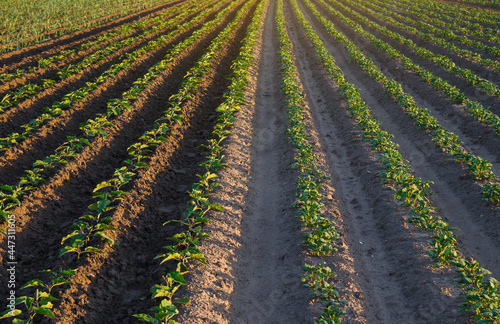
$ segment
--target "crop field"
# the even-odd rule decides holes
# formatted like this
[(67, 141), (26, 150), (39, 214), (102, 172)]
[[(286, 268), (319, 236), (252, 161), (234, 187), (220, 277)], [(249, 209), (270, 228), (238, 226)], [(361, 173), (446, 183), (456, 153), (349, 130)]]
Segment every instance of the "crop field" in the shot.
[(500, 1), (494, 0), (122, 0), (29, 2), (0, 0), (0, 79), (0, 323), (365, 323), (500, 323), (500, 210)]

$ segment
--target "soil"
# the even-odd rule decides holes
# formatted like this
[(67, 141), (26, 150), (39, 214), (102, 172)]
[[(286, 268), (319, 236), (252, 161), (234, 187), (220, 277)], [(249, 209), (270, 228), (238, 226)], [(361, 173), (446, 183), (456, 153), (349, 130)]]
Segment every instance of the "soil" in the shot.
[[(212, 221), (203, 228), (212, 237), (199, 243), (208, 265), (194, 264), (178, 294), (191, 300), (174, 320), (185, 323), (312, 323), (323, 311), (320, 303), (302, 283), (303, 265), (324, 262), (337, 274), (333, 280), (341, 299), (347, 300), (343, 323), (473, 323), (472, 313), (457, 311), (464, 299), (456, 285), (455, 270), (451, 267), (435, 267), (426, 252), (431, 234), (419, 230), (408, 221), (409, 210), (396, 203), (391, 185), (381, 185), (379, 157), (362, 138), (336, 84), (324, 71), (288, 0), (283, 1), (287, 30), (293, 45), (293, 54), (305, 100), (305, 119), (310, 142), (314, 145), (319, 167), (331, 178), (324, 183), (324, 216), (333, 222), (341, 237), (336, 241), (337, 252), (327, 257), (312, 257), (302, 245), (303, 235), (294, 204), (298, 173), (292, 166), (295, 154), (285, 132), (288, 124), (281, 83), (278, 36), (275, 21), (277, 0), (264, 0), (266, 4), (251, 69), (251, 80), (245, 95), (246, 104), (236, 113), (230, 136), (223, 141), (225, 169), (218, 171), (219, 183), (209, 201), (223, 205), (224, 212), (209, 212)], [(211, 41), (235, 16), (243, 1), (232, 9), (222, 23), (177, 56), (165, 71), (134, 101), (133, 109), (117, 117), (107, 136), (94, 141), (68, 162), (47, 174), (45, 183), (22, 198), (21, 205), (11, 211), (16, 214), (16, 288), (33, 278), (48, 279), (38, 271), (63, 267), (77, 269), (72, 284), (56, 288), (55, 319), (40, 318), (35, 323), (138, 323), (131, 315), (144, 312), (156, 305), (148, 289), (162, 281), (162, 276), (174, 270), (169, 262), (160, 265), (155, 257), (169, 241), (165, 239), (182, 230), (177, 224), (163, 225), (166, 221), (181, 219), (190, 198), (187, 191), (204, 170), (200, 165), (205, 159), (203, 146), (210, 139), (232, 71), (231, 63), (237, 57), (258, 0), (254, 2), (222, 51), (218, 52), (192, 99), (183, 106), (184, 123), (172, 126), (167, 140), (152, 153), (148, 169), (141, 169), (125, 190), (130, 192), (111, 213), (116, 230), (108, 234), (120, 244), (102, 247), (104, 253), (77, 257), (66, 255), (60, 257), (61, 239), (70, 232), (69, 228), (94, 201), (91, 194), (96, 185), (112, 176), (128, 157), (126, 151), (163, 113), (171, 96), (178, 91), (187, 72), (204, 53)], [(301, 0), (298, 5), (344, 73), (347, 81), (356, 85), (383, 129), (390, 133), (419, 178), (432, 181), (433, 199), (438, 214), (459, 230), (459, 246), (465, 258), (473, 258), (500, 279), (500, 209), (480, 199), (480, 183), (469, 176), (464, 168), (435, 145), (428, 133), (417, 128), (412, 119), (350, 58), (345, 49), (330, 36)], [(98, 87), (90, 96), (50, 122), (13, 149), (0, 153), (0, 185), (14, 185), (35, 161), (51, 154), (69, 135), (78, 135), (80, 124), (104, 111), (108, 100), (118, 98), (173, 46), (190, 35), (200, 23), (134, 63), (131, 68)], [(448, 130), (459, 136), (467, 150), (490, 161), (495, 174), (500, 174), (500, 137), (468, 116), (460, 105), (454, 104), (348, 28), (334, 19), (326, 10), (320, 10), (389, 77), (396, 80)], [(0, 137), (16, 130), (54, 100), (86, 83), (146, 41), (141, 40), (3, 114)], [(0, 56), (0, 62), (11, 62), (18, 67), (27, 66), (35, 60), (72, 47), (118, 25), (158, 13), (170, 6), (158, 6), (140, 15), (132, 15), (100, 27), (68, 35), (49, 43)], [(436, 66), (425, 63), (375, 32), (373, 33), (470, 95), (477, 93)], [(0, 287), (8, 287), (7, 238), (0, 238)], [(4, 86), (0, 92), (53, 72), (43, 72)], [(493, 112), (500, 112), (500, 100), (477, 96), (485, 104), (490, 105)], [(0, 289), (0, 301), (8, 297), (7, 289)], [(202, 22), (215, 18), (214, 12)], [(320, 9), (318, 0), (311, 0)]]

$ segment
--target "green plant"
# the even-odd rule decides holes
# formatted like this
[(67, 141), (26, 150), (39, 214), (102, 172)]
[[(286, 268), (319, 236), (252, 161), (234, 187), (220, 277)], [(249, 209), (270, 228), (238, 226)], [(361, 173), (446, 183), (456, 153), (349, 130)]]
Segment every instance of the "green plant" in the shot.
[(10, 317), (17, 317), (25, 313), (25, 319), (14, 318), (13, 323), (22, 324), (29, 324), (33, 323), (35, 317), (38, 315), (55, 318), (55, 316), (52, 310), (53, 306), (52, 302), (58, 300), (53, 295), (53, 289), (58, 286), (72, 283), (68, 278), (75, 275), (75, 271), (70, 269), (66, 270), (60, 269), (58, 272), (48, 269), (40, 272), (54, 278), (47, 283), (46, 283), (39, 279), (35, 279), (31, 280), (22, 286), (21, 290), (32, 287), (36, 287), (33, 295), (31, 296), (26, 295), (15, 299), (15, 305), (24, 305), (25, 311), (17, 309), (13, 312), (10, 310), (3, 312), (0, 319), (4, 319)]

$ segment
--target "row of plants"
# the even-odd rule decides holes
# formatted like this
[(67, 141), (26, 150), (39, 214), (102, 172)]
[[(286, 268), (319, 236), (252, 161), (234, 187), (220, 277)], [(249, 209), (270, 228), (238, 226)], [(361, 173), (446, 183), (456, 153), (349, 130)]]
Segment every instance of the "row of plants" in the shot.
[[(0, 53), (9, 51), (45, 41), (82, 29), (101, 25), (107, 22), (144, 9), (170, 2), (170, 0), (145, 0), (140, 2), (130, 1), (112, 1), (107, 0), (89, 1), (67, 1), (59, 0), (44, 2), (27, 2), (20, 0), (14, 0), (4, 7), (1, 13), (0, 26), (1, 30), (0, 34), (5, 35), (0, 40)], [(47, 8), (60, 14), (58, 18), (48, 16)], [(99, 8), (99, 3), (106, 3), (105, 7)], [(83, 15), (82, 9), (91, 15)], [(69, 11), (72, 6), (73, 10)]]
[[(396, 0), (386, 2), (393, 8), (397, 8), (398, 11), (411, 16), (417, 17), (441, 27), (459, 32), (468, 35), (472, 35), (485, 40), (496, 43), (500, 43), (500, 30), (492, 28), (484, 27), (479, 24), (475, 24), (463, 19), (454, 19), (447, 15), (420, 9), (421, 7), (417, 10), (409, 5)], [(380, 1), (376, 1), (380, 5), (384, 5)]]
[[(500, 64), (495, 60), (483, 58), (480, 53), (474, 52), (457, 46), (451, 42), (447, 41), (443, 38), (458, 42), (464, 45), (477, 48), (495, 56), (500, 55), (500, 48), (486, 45), (483, 43), (478, 41), (472, 40), (465, 36), (456, 35), (452, 30), (438, 28), (422, 21), (412, 19), (386, 9), (373, 3), (367, 5), (379, 11), (376, 16), (382, 15), (395, 17), (409, 24), (407, 25), (396, 20), (390, 19), (392, 21), (398, 24), (401, 29), (404, 24), (406, 30), (424, 39), (460, 55), (460, 56), (484, 66), (493, 68), (496, 72), (500, 72)], [(425, 33), (411, 26), (410, 25), (416, 25), (425, 30), (427, 30), (444, 38), (436, 37), (429, 33)]]
[[(419, 46), (409, 38), (406, 38), (397, 33), (393, 32), (386, 28), (374, 22), (370, 22), (370, 27), (375, 29), (395, 40), (397, 42), (407, 47), (419, 56), (436, 64), (443, 68), (445, 70), (465, 80), (470, 85), (475, 86), (491, 96), (500, 97), (500, 89), (490, 81), (480, 77), (469, 69), (459, 67), (448, 56), (437, 54), (423, 47)], [(406, 25), (398, 22), (391, 18), (376, 12), (358, 3), (347, 0), (346, 2), (372, 15), (408, 31), (412, 33), (412, 27)], [(358, 19), (361, 17), (366, 18), (360, 14), (336, 0), (332, 0), (332, 3), (334, 3), (350, 14)], [(474, 54), (474, 60), (482, 60), (478, 54)]]
[[(8, 109), (18, 104), (24, 99), (28, 99), (45, 89), (49, 89), (57, 83), (104, 60), (110, 55), (121, 49), (131, 45), (138, 40), (143, 41), (150, 35), (152, 36), (161, 33), (167, 28), (171, 28), (172, 24), (179, 24), (185, 15), (168, 20), (165, 20), (165, 16), (169, 15), (176, 16), (180, 13), (184, 13), (191, 4), (188, 3), (171, 9), (154, 18), (157, 21), (145, 21), (131, 25), (126, 29), (121, 29), (131, 34), (133, 30), (142, 30), (147, 28), (149, 24), (154, 24), (151, 28), (137, 35), (120, 40), (113, 39), (109, 45), (85, 57), (79, 62), (75, 64), (67, 64), (57, 70), (57, 75), (51, 79), (41, 79), (36, 83), (29, 83), (17, 89), (7, 91), (0, 102), (0, 113), (4, 112)], [(35, 71), (38, 67), (30, 67), (16, 70), (13, 74), (7, 73), (2, 75), (24, 75), (28, 70)], [(64, 54), (69, 55), (76, 53), (76, 49), (64, 51)], [(41, 59), (50, 65), (54, 56), (47, 59)], [(39, 67), (45, 66), (40, 60)], [(62, 55), (58, 55), (56, 59), (61, 59)]]
[[(116, 127), (111, 120), (126, 110), (131, 110), (140, 93), (166, 70), (174, 59), (203, 36), (209, 33), (222, 20), (221, 16), (217, 16), (217, 18), (206, 23), (191, 35), (178, 44), (171, 48), (163, 59), (148, 70), (144, 76), (136, 80), (131, 88), (122, 94), (122, 98), (108, 100), (106, 113), (100, 114), (95, 118), (81, 125), (82, 134), (67, 137), (67, 141), (62, 144), (50, 155), (34, 163), (34, 168), (25, 172), (16, 185), (0, 185), (0, 215), (5, 221), (13, 208), (21, 205), (21, 200), (27, 193), (38, 189), (41, 183), (45, 181), (45, 174), (57, 167), (66, 164), (80, 153), (85, 146), (90, 146), (92, 141), (96, 140), (100, 137), (105, 137), (110, 128)], [(183, 29), (198, 23), (205, 17), (211, 13), (221, 9), (224, 3), (220, 4), (210, 9), (206, 9), (196, 17), (178, 27)], [(231, 7), (227, 7), (223, 12), (227, 11)]]
[[(182, 123), (182, 105), (192, 99), (191, 95), (195, 94), (203, 76), (213, 68), (210, 62), (221, 47), (230, 40), (231, 36), (249, 7), (253, 3), (249, 2), (240, 9), (236, 18), (214, 39), (204, 55), (187, 74), (180, 90), (172, 96), (162, 117), (156, 120), (151, 130), (145, 132), (137, 142), (128, 147), (127, 152), (129, 158), (122, 162), (123, 166), (116, 169), (111, 179), (100, 183), (93, 189), (93, 196), (95, 203), (89, 205), (87, 213), (79, 218), (79, 220), (69, 227), (75, 230), (62, 239), (61, 244), (65, 245), (58, 254), (61, 256), (67, 253), (77, 253), (77, 261), (82, 254), (103, 253), (102, 249), (89, 244), (96, 245), (100, 242), (110, 246), (117, 244), (106, 232), (118, 230), (112, 225), (113, 219), (109, 214), (128, 193), (123, 187), (132, 182), (140, 169), (148, 167), (148, 162), (157, 147), (168, 140), (166, 136), (171, 126), (175, 123)], [(50, 307), (44, 305), (42, 299), (35, 309), (31, 303), (25, 301), (35, 301), (40, 290), (36, 289), (34, 297), (28, 296), (22, 296), (16, 299), (16, 304), (24, 304), (26, 311), (25, 317), (29, 318), (25, 323), (31, 323), (33, 318), (38, 314), (50, 317), (55, 317), (53, 312), (55, 297), (51, 295), (51, 291), (44, 285), (40, 279), (36, 278), (24, 285), (22, 289), (35, 286), (47, 289), (44, 292), (50, 300)], [(214, 20), (221, 22), (231, 9), (242, 1), (235, 1), (219, 13)], [(0, 319), (22, 315), (22, 311), (16, 308), (16, 314), (12, 314), (9, 310), (5, 311)], [(203, 27), (213, 30), (215, 24), (208, 24)], [(64, 284), (71, 284), (70, 280), (64, 278)], [(42, 272), (57, 273), (50, 269)], [(34, 311), (43, 307), (43, 312)], [(78, 269), (72, 269), (72, 276)], [(212, 209), (221, 209), (213, 205)], [(171, 279), (176, 281), (176, 276)]]
[[(195, 20), (190, 20), (186, 23), (179, 25), (170, 32), (150, 41), (131, 53), (124, 54), (122, 62), (113, 65), (99, 76), (92, 82), (86, 82), (85, 86), (64, 95), (60, 101), (56, 101), (49, 107), (43, 108), (43, 113), (26, 124), (20, 126), (25, 130), (21, 133), (12, 133), (3, 138), (0, 138), (0, 151), (5, 151), (23, 142), (26, 138), (48, 122), (60, 116), (70, 109), (74, 104), (83, 100), (94, 90), (107, 81), (114, 78), (120, 72), (130, 69), (134, 63), (143, 56), (150, 55), (152, 51), (159, 49), (173, 38), (180, 34), (193, 25)], [(164, 27), (181, 23), (192, 14), (212, 0), (206, 0), (194, 7), (166, 21)]]
[(382, 183), (391, 183), (395, 192), (394, 196), (397, 201), (408, 208), (411, 216), (410, 221), (416, 224), (420, 229), (430, 231), (432, 239), (427, 253), (435, 260), (435, 267), (454, 265), (458, 274), (458, 283), (466, 300), (460, 306), (461, 311), (472, 310), (476, 323), (488, 323), (493, 324), (500, 319), (500, 296), (496, 293), (499, 283), (493, 277), (489, 277), (489, 271), (480, 266), (476, 261), (464, 259), (461, 255), (457, 242), (457, 238), (450, 226), (442, 218), (435, 214), (435, 208), (431, 200), (431, 181), (425, 181), (415, 175), (408, 161), (404, 159), (398, 149), (398, 145), (391, 140), (393, 136), (382, 129), (367, 104), (362, 100), (359, 89), (345, 80), (344, 74), (326, 48), (324, 44), (300, 10), (296, 0), (291, 0), (295, 12), (313, 45), (325, 69), (339, 87), (342, 95), (346, 101), (349, 113), (355, 120), (365, 139), (371, 143), (372, 150), (379, 153), (379, 161), (384, 169), (380, 173)]
[(477, 120), (491, 127), (495, 133), (500, 135), (500, 118), (478, 102), (471, 99), (456, 87), (452, 86), (445, 80), (435, 75), (430, 71), (419, 66), (410, 59), (382, 40), (379, 39), (363, 29), (361, 25), (346, 17), (329, 5), (323, 0), (318, 0), (325, 8), (337, 18), (352, 28), (354, 32), (364, 37), (377, 47), (382, 50), (391, 58), (396, 59), (402, 63), (403, 67), (413, 72), (426, 82), (430, 84), (433, 88), (442, 92), (445, 96), (459, 104), (463, 105), (464, 109)]
[[(344, 46), (349, 54), (352, 60), (358, 63), (361, 68), (372, 78), (381, 84), (388, 95), (396, 101), (406, 114), (413, 118), (418, 128), (429, 131), (434, 143), (449, 155), (453, 157), (456, 162), (465, 164), (471, 176), (477, 180), (491, 180), (485, 183), (489, 186), (493, 186), (498, 179), (491, 169), (491, 163), (465, 150), (458, 136), (448, 131), (441, 126), (435, 118), (431, 116), (427, 108), (423, 108), (417, 105), (413, 97), (404, 91), (402, 85), (395, 80), (387, 78), (376, 65), (361, 52), (357, 46), (341, 33), (336, 30), (334, 24), (321, 15), (321, 14), (310, 1), (304, 0), (308, 7), (329, 33), (338, 42)], [(486, 192), (482, 190), (481, 193), (484, 199), (494, 203), (499, 197), (487, 197)]]
[(40, 58), (33, 66), (29, 66), (18, 68), (10, 72), (5, 72), (0, 74), (0, 84), (17, 79), (32, 73), (37, 73), (38, 70), (45, 69), (56, 63), (76, 56), (78, 52), (87, 50), (93, 47), (99, 47), (104, 45), (111, 41), (116, 41), (122, 38), (124, 38), (147, 28), (150, 26), (162, 21), (169, 15), (177, 11), (179, 7), (173, 7), (173, 8), (163, 11), (156, 16), (128, 24), (123, 24), (116, 28), (102, 34), (93, 39), (88, 40), (79, 45), (74, 48), (62, 50), (51, 56)]
[[(312, 256), (327, 256), (337, 251), (335, 247), (335, 241), (340, 237), (334, 225), (330, 220), (322, 216), (323, 202), (325, 198), (323, 194), (324, 190), (322, 183), (328, 178), (322, 170), (316, 164), (318, 157), (314, 152), (315, 148), (308, 140), (308, 133), (304, 115), (305, 106), (304, 95), (300, 88), (300, 83), (297, 79), (297, 69), (292, 58), (293, 46), (287, 33), (283, 9), (283, 0), (278, 0), (277, 5), (276, 22), (279, 38), (282, 81), (281, 87), (286, 96), (285, 103), (287, 110), (288, 126), (286, 132), (291, 143), (295, 150), (293, 167), (299, 171), (297, 190), (297, 198), (291, 207), (298, 207), (297, 216), (301, 221), (305, 238), (303, 243)], [(347, 302), (339, 299), (339, 294), (331, 280), (336, 276), (324, 262), (316, 264), (304, 264), (305, 275), (302, 279), (304, 286), (312, 290), (311, 297), (318, 298), (324, 307), (323, 314), (319, 316), (315, 323), (319, 324), (328, 323), (340, 323), (341, 317), (345, 312), (342, 308)]]
[(175, 262), (175, 271), (169, 272), (163, 276), (163, 282), (150, 288), (151, 298), (157, 300), (157, 305), (151, 308), (151, 315), (145, 313), (132, 315), (141, 321), (151, 323), (166, 323), (173, 324), (178, 323), (173, 319), (179, 312), (177, 305), (186, 305), (191, 299), (174, 296), (180, 287), (187, 284), (186, 276), (194, 265), (192, 261), (196, 261), (206, 265), (207, 261), (199, 247), (200, 239), (210, 237), (210, 235), (202, 231), (202, 225), (210, 222), (209, 211), (223, 211), (223, 206), (210, 202), (209, 196), (213, 194), (216, 187), (222, 186), (217, 181), (219, 169), (230, 167), (223, 162), (224, 147), (220, 144), (229, 136), (234, 120), (233, 114), (241, 109), (241, 105), (246, 104), (244, 99), (246, 88), (250, 81), (250, 75), (249, 68), (254, 60), (254, 48), (258, 35), (263, 23), (262, 14), (267, 1), (260, 1), (256, 8), (241, 47), (239, 55), (232, 63), (231, 83), (224, 95), (224, 102), (215, 110), (220, 114), (216, 122), (213, 133), (214, 136), (205, 147), (207, 152), (207, 158), (200, 166), (205, 168), (205, 173), (199, 176), (199, 181), (193, 184), (188, 193), (190, 197), (187, 208), (181, 220), (172, 220), (165, 222), (165, 225), (174, 223), (183, 226), (185, 230), (167, 239), (175, 243), (163, 247), (167, 252), (159, 254), (154, 259), (161, 259), (160, 264), (168, 261)]

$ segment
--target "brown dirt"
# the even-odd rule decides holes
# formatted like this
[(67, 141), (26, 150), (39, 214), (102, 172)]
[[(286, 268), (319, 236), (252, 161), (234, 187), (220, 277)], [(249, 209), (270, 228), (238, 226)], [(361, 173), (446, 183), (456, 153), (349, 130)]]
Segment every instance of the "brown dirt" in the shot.
[[(397, 204), (390, 186), (380, 184), (378, 155), (372, 152), (349, 115), (337, 86), (324, 71), (294, 14), (289, 0), (284, 1), (287, 29), (293, 44), (293, 53), (305, 98), (309, 139), (315, 147), (319, 165), (331, 179), (325, 183), (324, 215), (332, 221), (340, 234), (337, 253), (330, 257), (310, 257), (301, 245), (302, 237), (300, 224), (291, 205), (296, 198), (297, 172), (289, 166), (293, 163), (293, 151), (284, 132), (287, 126), (281, 82), (277, 33), (275, 24), (276, 0), (266, 0), (267, 4), (257, 45), (251, 83), (246, 94), (247, 104), (237, 113), (231, 135), (224, 142), (224, 160), (230, 167), (219, 172), (220, 186), (210, 200), (222, 205), (226, 211), (210, 213), (212, 220), (204, 229), (213, 239), (202, 240), (200, 247), (209, 264), (205, 266), (195, 266), (187, 277), (188, 283), (178, 294), (192, 298), (176, 320), (187, 323), (311, 323), (322, 312), (320, 304), (309, 297), (310, 291), (302, 286), (303, 264), (325, 262), (338, 275), (334, 280), (341, 298), (348, 301), (342, 321), (346, 323), (472, 323), (470, 312), (458, 313), (458, 305), (464, 300), (455, 286), (454, 269), (449, 267), (434, 268), (425, 251), (430, 236), (408, 223), (408, 210)], [(73, 256), (58, 257), (62, 237), (70, 232), (68, 227), (93, 203), (92, 191), (96, 184), (108, 179), (127, 157), (126, 150), (162, 113), (170, 96), (177, 91), (186, 72), (203, 53), (211, 40), (232, 20), (239, 4), (222, 24), (177, 57), (166, 71), (135, 101), (133, 111), (124, 113), (115, 120), (117, 128), (85, 149), (70, 163), (53, 171), (43, 186), (27, 195), (17, 209), (16, 255), (18, 259), (17, 285), (39, 276), (38, 271), (61, 266), (78, 268), (73, 285), (56, 290), (56, 320), (42, 319), (39, 323), (137, 323), (131, 314), (147, 312), (154, 304), (148, 288), (161, 282), (162, 275), (172, 270), (169, 262), (160, 266), (154, 258), (168, 242), (166, 238), (181, 230), (175, 225), (161, 226), (165, 221), (182, 217), (189, 197), (186, 192), (197, 179), (205, 153), (199, 145), (210, 139), (217, 114), (214, 110), (223, 100), (233, 59), (237, 56), (255, 5), (251, 9), (225, 48), (218, 53), (212, 72), (205, 76), (192, 101), (183, 107), (184, 124), (172, 126), (168, 141), (155, 151), (149, 164), (126, 189), (131, 192), (112, 213), (117, 231), (109, 234), (121, 243), (77, 262)], [(466, 257), (473, 257), (500, 279), (500, 211), (480, 199), (478, 183), (431, 142), (429, 134), (418, 129), (391, 98), (352, 61), (342, 46), (335, 42), (299, 0), (299, 5), (345, 74), (347, 81), (356, 85), (384, 129), (393, 134), (403, 155), (423, 180), (433, 180), (434, 200), (439, 214), (460, 230), (460, 247)], [(77, 135), (79, 124), (105, 109), (108, 100), (119, 96), (172, 46), (186, 37), (198, 27), (194, 27), (154, 53), (148, 55), (104, 85), (60, 118), (49, 123), (22, 144), (0, 155), (0, 184), (12, 184), (34, 161), (51, 153), (67, 135)], [(457, 134), (468, 150), (492, 162), (495, 173), (500, 174), (500, 139), (483, 126), (466, 116), (462, 107), (455, 105), (356, 35), (346, 26), (335, 22), (339, 29), (357, 44), (388, 76), (397, 80), (449, 130)], [(93, 72), (87, 70), (72, 81), (58, 85), (59, 94), (73, 90), (94, 76)], [(22, 104), (26, 111), (37, 110), (43, 101), (52, 102), (56, 96), (51, 94)], [(428, 64), (433, 72), (454, 81), (466, 92), (468, 87)], [(7, 286), (6, 265), (0, 267), (0, 287)], [(6, 260), (6, 239), (2, 237), (0, 245), (0, 261)], [(500, 102), (477, 95), (494, 109), (500, 109)], [(103, 31), (99, 28), (88, 31), (88, 38)], [(7, 292), (0, 288), (0, 299), (5, 300)], [(8, 127), (19, 127), (12, 118)], [(63, 37), (60, 44), (74, 44)]]
[(202, 250), (209, 260), (209, 267), (201, 267), (194, 272), (193, 285), (188, 288), (188, 294), (192, 299), (192, 307), (188, 308), (182, 318), (185, 323), (284, 323), (305, 322), (314, 315), (308, 304), (308, 291), (301, 287), (302, 268), (304, 257), (301, 247), (300, 225), (289, 205), (294, 202), (296, 174), (289, 166), (293, 163), (293, 154), (290, 150), (284, 131), (286, 127), (285, 111), (280, 85), (277, 33), (274, 26), (274, 2), (267, 10), (261, 44), (258, 48), (259, 62), (254, 74), (249, 97), (250, 104), (243, 108), (234, 127), (235, 131), (227, 143), (226, 162), (232, 167), (221, 173), (221, 182), (224, 188), (215, 195), (215, 201), (222, 204), (227, 211), (226, 215), (216, 215), (206, 230), (214, 239), (203, 242)]

